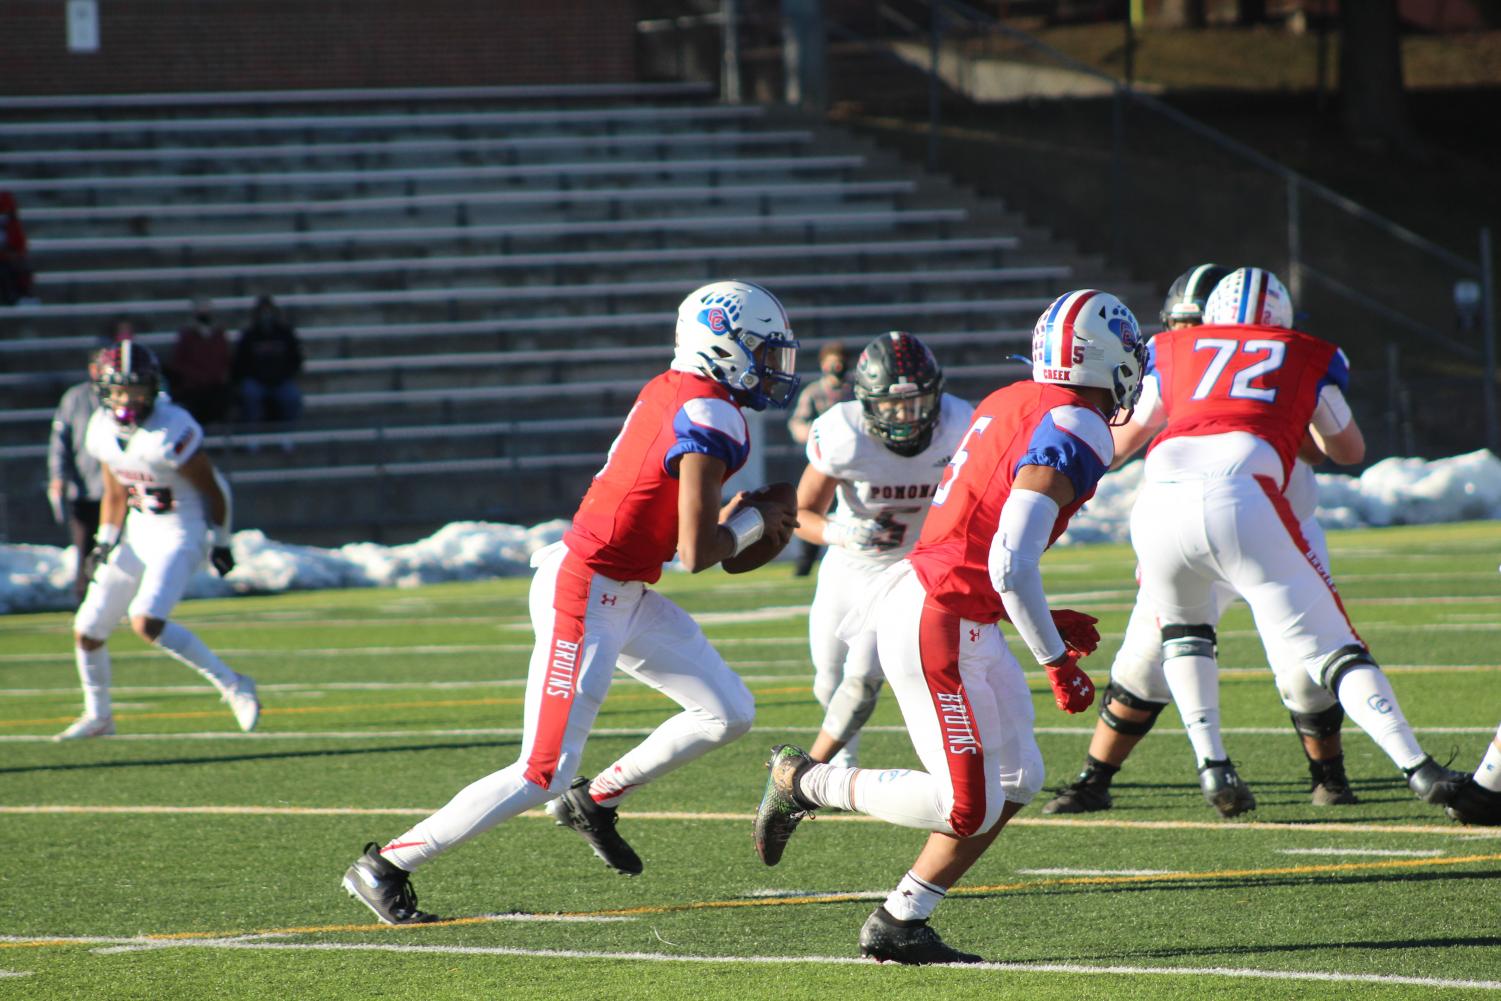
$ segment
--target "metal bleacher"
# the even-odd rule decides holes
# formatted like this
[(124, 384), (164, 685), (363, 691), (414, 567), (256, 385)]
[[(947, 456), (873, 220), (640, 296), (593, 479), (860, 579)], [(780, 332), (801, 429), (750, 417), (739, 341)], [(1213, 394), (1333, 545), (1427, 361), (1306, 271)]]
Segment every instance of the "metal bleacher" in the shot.
[[(46, 427), (58, 394), (81, 375), (83, 352), (109, 317), (130, 315), (142, 342), (165, 354), (192, 298), (211, 297), (225, 326), (238, 327), (255, 296), (271, 293), (296, 321), (306, 352), (306, 414), (295, 427), (211, 426), (208, 447), (236, 488), (237, 522), (295, 542), (410, 539), (458, 518), (531, 522), (570, 513), (641, 383), (666, 365), (677, 301), (702, 282), (732, 276), (762, 280), (786, 302), (811, 372), (817, 346), (837, 337), (855, 348), (885, 329), (906, 328), (925, 336), (946, 364), (951, 389), (974, 399), (1022, 371), (1007, 357), (1026, 348), (1035, 314), (1065, 287), (1107, 281), (1094, 263), (1008, 212), (816, 121), (771, 108), (709, 104), (699, 86), (594, 86), (0, 99), (0, 186), (17, 193), (31, 238), (41, 304), (0, 309), (0, 533), (10, 541), (57, 541), (42, 495)], [(801, 457), (774, 414), (759, 429), (772, 476), (796, 477)]]

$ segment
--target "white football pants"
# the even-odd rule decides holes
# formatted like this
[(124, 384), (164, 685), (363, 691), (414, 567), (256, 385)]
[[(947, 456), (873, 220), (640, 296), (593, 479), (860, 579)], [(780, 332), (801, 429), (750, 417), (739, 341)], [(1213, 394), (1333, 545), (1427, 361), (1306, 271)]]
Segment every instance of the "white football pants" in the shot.
[(1344, 609), (1323, 555), (1305, 534), (1276, 482), (1264, 476), (1233, 476), (1221, 478), (1144, 483), (1131, 515), (1131, 539), (1140, 565), (1142, 598), (1165, 624), (1214, 624), (1222, 606), (1214, 585), (1223, 581), (1247, 601), (1280, 685), (1300, 668), (1317, 687), (1324, 659), (1345, 645), (1362, 643)]
[[(1111, 666), (1110, 680), (1139, 698), (1164, 704), (1172, 699), (1162, 667), (1161, 620), (1140, 589), (1122, 643)], [(1338, 701), (1310, 675), (1301, 661), (1283, 650), (1277, 637), (1262, 633), (1261, 637), (1283, 705), (1291, 712), (1317, 713), (1332, 707)], [(1329, 566), (1326, 537), (1315, 519), (1311, 515), (1300, 522), (1300, 530), (1325, 567)], [(1223, 581), (1210, 585), (1215, 615), (1205, 624), (1217, 625), (1224, 611), (1237, 598), (1234, 589)]]
[(817, 586), (809, 614), (810, 651), (815, 670), (813, 692), (825, 712), (821, 728), (845, 743), (845, 756), (853, 758), (860, 728), (869, 715), (882, 681), (882, 671), (874, 632), (862, 632), (847, 642), (837, 635), (838, 627), (848, 613), (865, 599), (867, 587), (886, 567), (853, 558), (837, 547), (830, 547), (819, 566)]
[(610, 685), (615, 666), (684, 707), (599, 775), (621, 794), (643, 785), (748, 732), (755, 714), (752, 694), (708, 642), (700, 627), (687, 613), (640, 582), (619, 582), (597, 574), (559, 543), (533, 557), (537, 570), (530, 589), (530, 614), (536, 638), (529, 667), (521, 751), (516, 763), (471, 783), (439, 811), (384, 847), (383, 857), (408, 871), (503, 821), (563, 794), (579, 770), (584, 745)]
[(856, 809), (898, 825), (968, 836), (990, 830), (999, 819), (1006, 800), (1026, 804), (1041, 790), (1044, 777), (1043, 762), (1033, 734), (1033, 702), (1023, 672), (996, 625), (968, 621), (931, 603), (914, 571), (905, 560), (886, 572), (869, 593), (865, 622), (876, 625), (878, 652), (889, 684), (900, 705), (912, 743), (926, 771), (859, 769), (853, 792)]

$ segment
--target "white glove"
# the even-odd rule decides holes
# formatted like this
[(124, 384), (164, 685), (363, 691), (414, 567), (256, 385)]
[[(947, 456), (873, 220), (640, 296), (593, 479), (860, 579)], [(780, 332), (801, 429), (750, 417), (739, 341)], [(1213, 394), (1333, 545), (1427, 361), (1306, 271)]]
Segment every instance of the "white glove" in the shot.
[(868, 551), (874, 548), (877, 537), (883, 532), (883, 526), (873, 519), (829, 519), (826, 523), (824, 531), (824, 542), (830, 546), (837, 546), (856, 551)]

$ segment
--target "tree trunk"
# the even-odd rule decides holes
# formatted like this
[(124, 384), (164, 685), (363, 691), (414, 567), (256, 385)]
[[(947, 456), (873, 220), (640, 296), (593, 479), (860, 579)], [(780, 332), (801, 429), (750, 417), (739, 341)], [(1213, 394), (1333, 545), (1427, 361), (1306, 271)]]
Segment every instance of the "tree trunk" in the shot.
[(1162, 0), (1155, 15), (1152, 20), (1155, 27), (1173, 29), (1199, 29), (1205, 27), (1207, 21), (1206, 0)]
[(1384, 149), (1410, 146), (1415, 140), (1403, 82), (1397, 0), (1348, 0), (1340, 4), (1341, 45), (1340, 50), (1340, 84), (1344, 123), (1347, 135), (1357, 144)]
[(1237, 0), (1237, 24), (1243, 27), (1259, 25), (1265, 22), (1267, 18), (1267, 0)]

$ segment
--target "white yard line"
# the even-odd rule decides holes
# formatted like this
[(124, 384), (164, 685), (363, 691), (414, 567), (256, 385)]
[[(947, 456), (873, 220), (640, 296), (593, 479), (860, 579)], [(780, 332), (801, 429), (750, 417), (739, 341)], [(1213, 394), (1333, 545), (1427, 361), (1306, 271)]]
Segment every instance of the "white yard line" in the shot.
[[(400, 730), (277, 731), (238, 732), (234, 731), (190, 731), (175, 733), (124, 733), (98, 739), (113, 742), (140, 742), (186, 740), (219, 740), (249, 742), (296, 740), (337, 740), (479, 737), (520, 737), (524, 731), (518, 727), (473, 727)], [(1421, 726), (1412, 728), (1417, 733), (1461, 735), (1492, 735), (1496, 728), (1488, 724), (1476, 726)], [(1224, 727), (1221, 733), (1234, 736), (1286, 736), (1291, 728), (1285, 727)], [(1052, 736), (1086, 736), (1093, 733), (1093, 727), (1077, 726), (1034, 727), (1034, 733)], [(778, 735), (816, 733), (817, 726), (778, 726), (752, 726), (752, 733)], [(51, 744), (52, 737), (46, 734), (0, 734), (0, 744)], [(597, 728), (591, 731), (593, 736), (644, 737), (653, 732), (653, 727), (635, 728)], [(906, 734), (906, 727), (898, 725), (867, 725), (862, 732), (873, 733)], [(1187, 732), (1181, 727), (1158, 726), (1153, 731), (1164, 734), (1183, 735)]]
[[(1009, 823), (1020, 826), (1090, 828), (1120, 830), (1186, 830), (1224, 832), (1309, 832), (1368, 835), (1374, 833), (1441, 835), (1476, 840), (1501, 839), (1501, 828), (1474, 828), (1446, 823), (1442, 825), (1299, 822), (1285, 823), (1253, 822), (1229, 824), (1216, 821), (1148, 821), (1101, 818), (1017, 817)], [(100, 805), (39, 804), (33, 805), (0, 805), (0, 815), (195, 815), (228, 816), (427, 816), (437, 807), (342, 807), (231, 805)], [(621, 818), (634, 821), (722, 821), (744, 823), (752, 818), (751, 810), (741, 812), (645, 811), (622, 810)], [(883, 823), (876, 818), (851, 813), (820, 814), (818, 823)], [(532, 810), (519, 815), (534, 819), (551, 819), (543, 810)]]
[[(542, 949), (490, 946), (427, 945), (395, 943), (300, 943), (232, 938), (216, 940), (177, 940), (166, 947), (299, 952), (371, 952), (441, 956), (501, 956), (555, 959), (774, 966), (804, 963), (823, 965), (870, 965), (874, 961), (846, 956), (815, 956), (668, 955), (656, 953)], [(949, 967), (946, 972), (965, 974), (996, 972), (1130, 975), (1161, 977), (1204, 977), (1361, 984), (1390, 984), (1443, 989), (1501, 991), (1501, 981), (1420, 977), (1328, 971), (1296, 971), (1225, 967), (1193, 967), (1068, 964), (984, 963)], [(120, 940), (117, 945), (141, 948), (138, 941)]]

